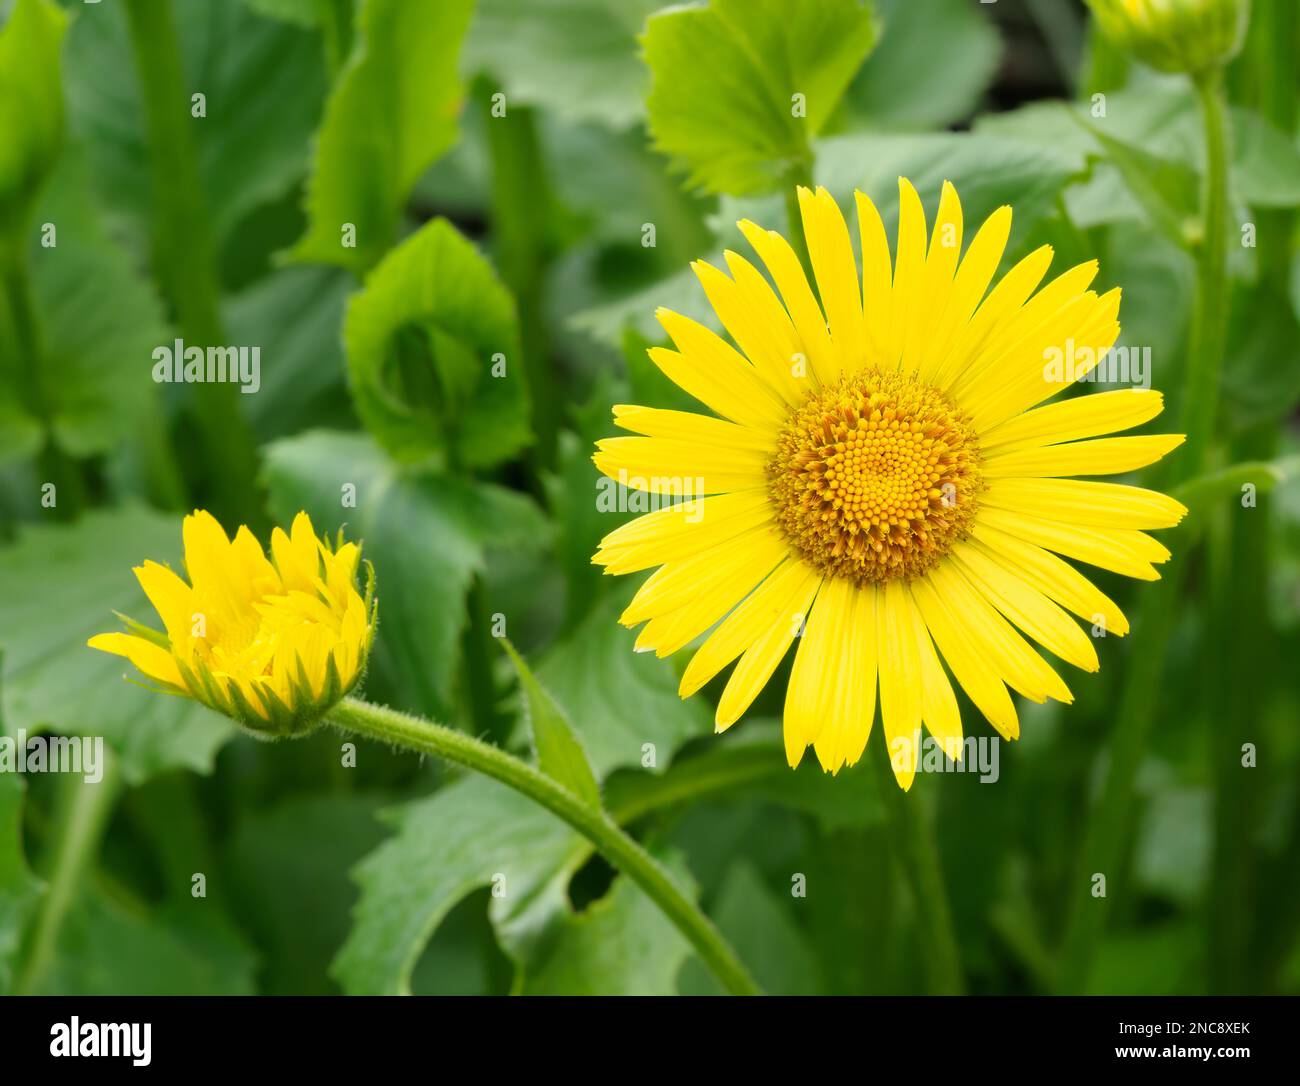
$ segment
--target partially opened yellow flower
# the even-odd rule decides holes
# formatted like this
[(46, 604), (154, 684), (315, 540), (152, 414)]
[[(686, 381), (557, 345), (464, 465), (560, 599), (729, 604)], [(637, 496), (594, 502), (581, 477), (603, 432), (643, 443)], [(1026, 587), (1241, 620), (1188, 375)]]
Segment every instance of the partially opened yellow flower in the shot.
[(659, 369), (718, 416), (631, 406), (614, 407), (615, 423), (636, 435), (599, 441), (596, 466), (624, 485), (664, 496), (665, 506), (609, 533), (593, 560), (615, 575), (657, 567), (620, 618), (628, 627), (644, 623), (635, 648), (667, 656), (713, 628), (685, 669), (679, 692), (688, 697), (739, 657), (717, 705), (716, 726), (725, 730), (745, 712), (798, 636), (799, 640), (785, 699), (784, 734), (789, 763), (796, 766), (811, 743), (823, 768), (832, 772), (862, 756), (878, 705), (896, 778), (907, 789), (915, 773), (923, 725), (952, 757), (960, 756), (963, 731), (949, 671), (1002, 737), (1017, 738), (1020, 724), (1008, 687), (1035, 701), (1073, 699), (1064, 682), (1021, 634), (1085, 671), (1099, 667), (1092, 638), (1066, 612), (1101, 631), (1123, 636), (1129, 625), (1116, 605), (1059, 555), (1134, 577), (1152, 580), (1170, 552), (1145, 530), (1174, 526), (1187, 511), (1175, 500), (1147, 489), (1067, 477), (1129, 472), (1157, 460), (1183, 440), (1179, 435), (1103, 437), (1147, 422), (1163, 408), (1159, 392), (1132, 387), (1043, 404), (1114, 355), (1120, 290), (1091, 291), (1096, 261), (1073, 267), (1040, 289), (1053, 253), (1045, 245), (1019, 262), (989, 290), (1009, 236), (1012, 211), (1001, 207), (979, 228), (961, 261), (962, 215), (956, 191), (945, 183), (929, 242), (925, 213), (913, 185), (901, 178), (897, 257), (892, 257), (881, 217), (867, 196), (856, 192), (863, 274), (859, 277), (846, 220), (826, 190), (798, 192), (817, 295), (787, 240), (748, 221), (739, 224), (776, 286), (741, 255), (725, 253), (729, 274), (702, 262), (693, 267), (735, 347), (696, 322), (663, 309), (657, 315), (677, 348), (649, 351)]
[(372, 576), (364, 598), (355, 587), (360, 548), (352, 542), (335, 546), (317, 539), (307, 513), (299, 512), (288, 535), (278, 527), (272, 532), (270, 560), (247, 528), (241, 525), (232, 542), (212, 515), (200, 510), (184, 518), (182, 530), (189, 584), (166, 566), (148, 560), (133, 571), (165, 626), (165, 634), (123, 617), (130, 632), (99, 634), (89, 640), (90, 647), (123, 656), (166, 691), (189, 696), (230, 717), (258, 735), (289, 736), (307, 731), (357, 684), (365, 669), (375, 623)]

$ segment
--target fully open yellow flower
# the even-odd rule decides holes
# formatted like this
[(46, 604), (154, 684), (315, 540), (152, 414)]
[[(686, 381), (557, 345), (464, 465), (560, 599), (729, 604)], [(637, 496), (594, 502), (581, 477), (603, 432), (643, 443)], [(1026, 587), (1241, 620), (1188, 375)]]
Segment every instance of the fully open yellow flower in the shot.
[(165, 634), (125, 618), (130, 633), (106, 633), (90, 638), (89, 646), (125, 657), (165, 690), (194, 698), (262, 735), (289, 736), (308, 730), (359, 681), (366, 665), (375, 623), (372, 577), (364, 599), (355, 587), (360, 548), (351, 542), (336, 547), (317, 539), (307, 513), (299, 512), (288, 535), (278, 527), (272, 532), (270, 560), (247, 528), (241, 525), (232, 542), (212, 515), (198, 510), (184, 519), (182, 530), (189, 584), (166, 566), (148, 560), (133, 571), (165, 626)]
[(929, 243), (925, 214), (914, 186), (901, 178), (897, 257), (892, 259), (881, 217), (867, 196), (856, 192), (863, 274), (860, 280), (846, 221), (826, 190), (798, 192), (819, 302), (787, 240), (748, 221), (739, 223), (777, 288), (741, 255), (725, 253), (730, 275), (701, 261), (693, 269), (736, 348), (695, 321), (662, 309), (657, 315), (677, 348), (649, 351), (663, 373), (721, 417), (632, 406), (615, 406), (614, 422), (636, 435), (599, 441), (596, 466), (625, 485), (665, 496), (665, 506), (608, 534), (593, 560), (615, 575), (657, 567), (620, 618), (628, 626), (644, 623), (635, 648), (667, 656), (713, 628), (684, 671), (679, 693), (688, 697), (739, 657), (719, 702), (715, 722), (722, 731), (741, 717), (799, 636), (785, 701), (784, 732), (789, 763), (796, 766), (810, 743), (829, 772), (861, 758), (878, 701), (896, 779), (908, 789), (915, 773), (923, 725), (951, 755), (959, 756), (963, 729), (949, 671), (1002, 737), (1018, 737), (1018, 716), (1007, 687), (1033, 700), (1073, 700), (1065, 684), (1016, 628), (1057, 656), (1090, 672), (1099, 666), (1093, 640), (1066, 612), (1112, 634), (1125, 635), (1129, 624), (1114, 603), (1057, 554), (1134, 577), (1152, 580), (1170, 552), (1144, 530), (1174, 526), (1187, 511), (1168, 496), (1131, 486), (1066, 478), (1128, 472), (1154, 462), (1182, 441), (1179, 435), (1102, 437), (1150, 421), (1163, 407), (1159, 392), (1131, 387), (1043, 404), (1105, 360), (1118, 335), (1119, 290), (1091, 292), (1097, 262), (1079, 264), (1037, 290), (1053, 257), (1049, 246), (1030, 253), (989, 290), (1007, 243), (1012, 211), (1001, 207), (980, 227), (960, 261), (962, 215), (957, 193), (945, 183)]

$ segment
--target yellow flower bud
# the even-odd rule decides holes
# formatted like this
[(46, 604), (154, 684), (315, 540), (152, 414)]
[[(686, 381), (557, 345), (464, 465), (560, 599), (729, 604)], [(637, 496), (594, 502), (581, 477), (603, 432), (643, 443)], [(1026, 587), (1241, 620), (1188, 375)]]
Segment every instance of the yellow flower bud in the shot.
[(364, 599), (355, 586), (360, 550), (357, 544), (317, 540), (308, 514), (299, 512), (288, 535), (278, 527), (273, 531), (269, 558), (247, 528), (241, 525), (232, 542), (212, 515), (198, 510), (184, 519), (182, 530), (189, 584), (168, 567), (148, 560), (133, 571), (166, 628), (162, 633), (123, 616), (128, 632), (98, 634), (89, 640), (89, 646), (125, 657), (164, 691), (188, 696), (234, 719), (246, 729), (264, 738), (294, 736), (307, 732), (358, 683), (364, 672), (374, 632), (376, 608), (370, 566)]
[(1118, 45), (1152, 67), (1162, 71), (1195, 74), (1225, 65), (1240, 49), (1249, 19), (1249, 0), (1087, 0), (1104, 33)]

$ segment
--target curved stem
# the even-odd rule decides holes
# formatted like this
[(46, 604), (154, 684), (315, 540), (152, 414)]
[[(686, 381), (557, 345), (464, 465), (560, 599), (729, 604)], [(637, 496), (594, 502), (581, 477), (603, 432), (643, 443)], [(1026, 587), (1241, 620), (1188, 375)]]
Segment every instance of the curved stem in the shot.
[(489, 776), (544, 806), (590, 840), (612, 865), (637, 883), (679, 929), (729, 993), (741, 995), (761, 994), (760, 989), (714, 925), (681, 891), (666, 870), (601, 809), (591, 807), (535, 767), (498, 748), (444, 726), (387, 708), (348, 698), (327, 715), (326, 722), (359, 735), (445, 759)]
[[(1154, 717), (1167, 644), (1171, 635), (1187, 575), (1192, 534), (1186, 524), (1167, 544), (1179, 557), (1160, 582), (1145, 592), (1133, 630), (1144, 651), (1131, 655), (1121, 692), (1105, 782), (1089, 821), (1079, 866), (1069, 886), (1073, 904), (1067, 923), (1057, 981), (1058, 991), (1075, 993), (1085, 987), (1094, 951), (1109, 912), (1109, 897), (1091, 897), (1092, 876), (1104, 874), (1111, 890), (1119, 888), (1117, 875), (1131, 832), (1135, 803), (1135, 782)], [(1196, 77), (1195, 84), (1202, 109), (1207, 154), (1203, 196), (1203, 247), (1198, 260), (1196, 302), (1191, 324), (1181, 424), (1188, 439), (1176, 462), (1178, 483), (1203, 475), (1212, 444), (1228, 318), (1227, 268), (1228, 120), (1220, 71), (1211, 71)]]

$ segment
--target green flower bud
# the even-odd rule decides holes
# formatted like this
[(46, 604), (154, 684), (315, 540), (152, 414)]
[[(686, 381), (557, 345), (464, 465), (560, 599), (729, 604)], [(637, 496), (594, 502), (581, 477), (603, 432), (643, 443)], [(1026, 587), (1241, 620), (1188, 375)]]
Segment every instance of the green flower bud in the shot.
[(1118, 45), (1148, 65), (1161, 71), (1195, 74), (1220, 67), (1232, 59), (1240, 49), (1249, 19), (1249, 0), (1087, 0), (1104, 33)]

